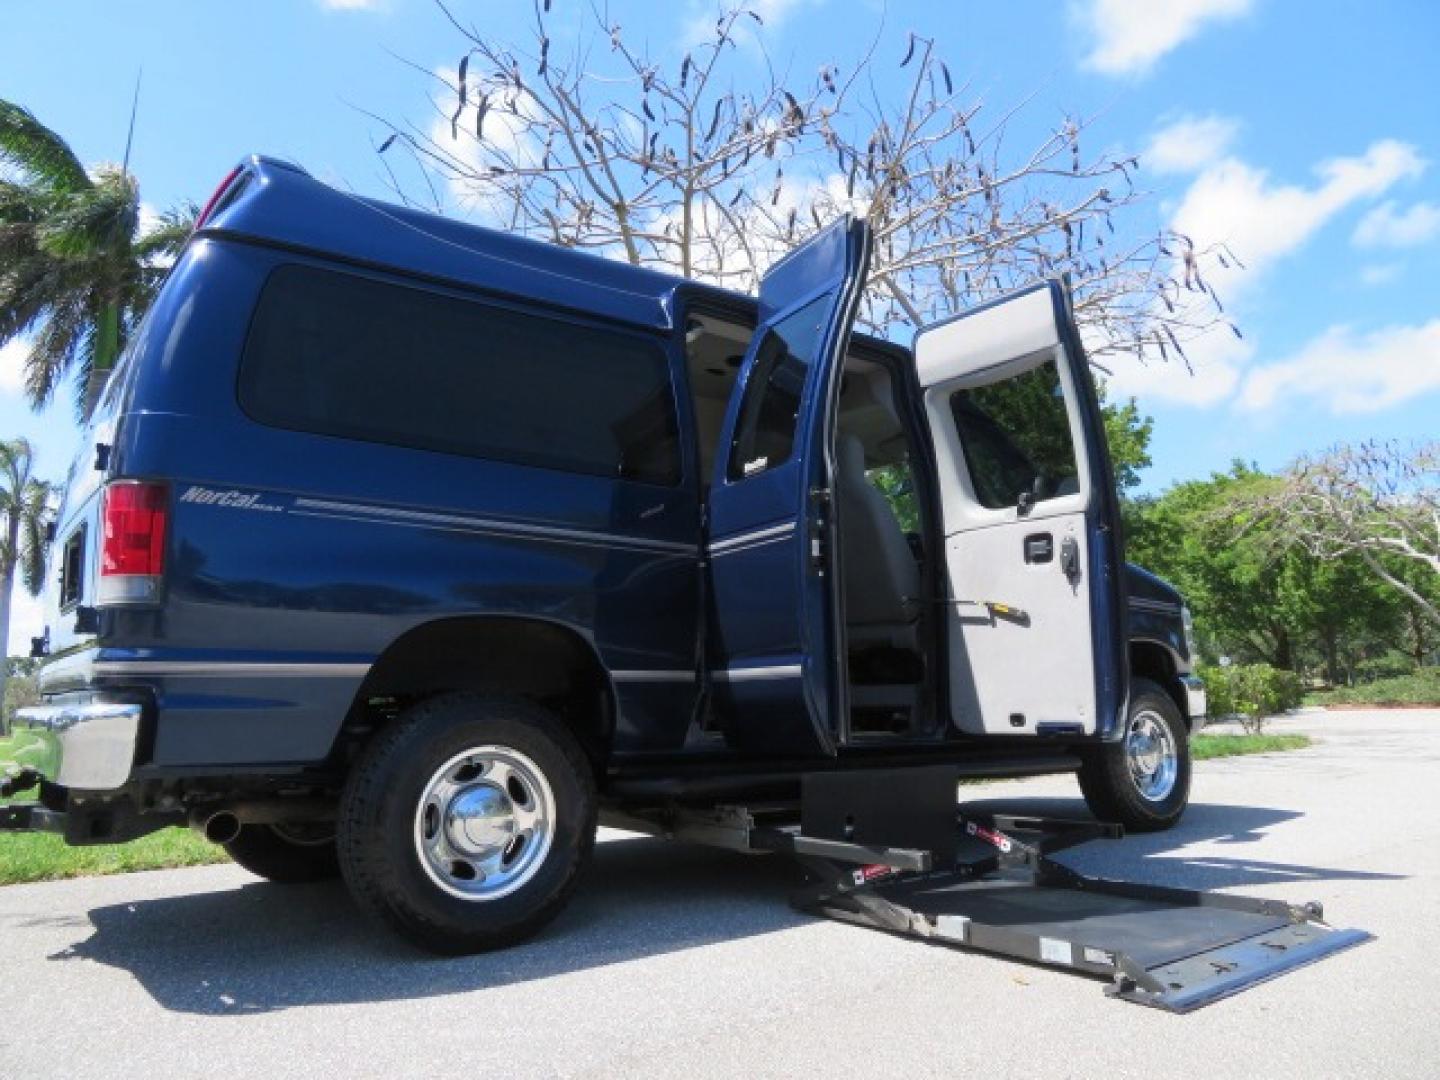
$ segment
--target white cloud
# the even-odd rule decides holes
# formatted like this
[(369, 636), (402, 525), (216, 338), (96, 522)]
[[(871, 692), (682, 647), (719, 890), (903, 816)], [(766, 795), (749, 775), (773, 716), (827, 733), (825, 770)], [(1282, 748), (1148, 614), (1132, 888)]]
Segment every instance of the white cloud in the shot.
[(1238, 129), (1236, 120), (1213, 115), (1202, 117), (1185, 117), (1156, 132), (1146, 150), (1141, 153), (1142, 167), (1161, 173), (1191, 173), (1212, 165), (1227, 151)]
[(1368, 264), (1360, 269), (1359, 276), (1360, 280), (1363, 285), (1374, 287), (1391, 283), (1398, 279), (1403, 269), (1403, 265), (1399, 263)]
[(45, 608), (43, 597), (33, 597), (19, 580), (18, 575), (13, 590), (7, 656), (29, 656), (32, 638), (40, 636), (44, 632), (45, 618)]
[[(1401, 179), (1419, 174), (1426, 167), (1413, 146), (1391, 140), (1374, 142), (1362, 155), (1332, 159), (1316, 166), (1316, 181), (1308, 185), (1276, 183), (1266, 171), (1233, 157), (1222, 157), (1200, 171), (1183, 195), (1169, 226), (1192, 239), (1199, 250), (1223, 243), (1245, 264), (1224, 269), (1212, 264), (1205, 271), (1232, 315), (1243, 325), (1257, 281), (1269, 267), (1300, 250), (1321, 227), (1353, 203), (1379, 196)], [(1249, 370), (1257, 351), (1253, 340), (1236, 338), (1226, 325), (1217, 325), (1204, 335), (1183, 344), (1194, 374), (1187, 374), (1172, 353), (1169, 363), (1153, 355), (1144, 362), (1124, 355), (1107, 359), (1114, 373), (1111, 386), (1119, 393), (1138, 396), (1144, 402), (1169, 402), (1210, 408), (1249, 393), (1255, 408), (1264, 407), (1264, 382), (1252, 383)], [(1210, 317), (1202, 303), (1193, 310), (1200, 319)]]
[(0, 349), (0, 394), (20, 394), (23, 390), (25, 378), (24, 362), (29, 352), (29, 341), (14, 337)]
[(1374, 412), (1440, 389), (1440, 318), (1417, 326), (1392, 326), (1359, 335), (1349, 326), (1331, 327), (1289, 359), (1257, 368), (1247, 375), (1237, 401), (1247, 410), (1263, 410), (1283, 401), (1306, 397), (1323, 405), (1336, 414)]
[(1271, 263), (1297, 250), (1333, 216), (1359, 200), (1377, 197), (1399, 180), (1420, 174), (1426, 166), (1414, 147), (1391, 139), (1373, 143), (1363, 155), (1331, 159), (1315, 168), (1320, 182), (1310, 186), (1274, 183), (1266, 170), (1229, 157), (1204, 170), (1192, 183), (1174, 213), (1172, 229), (1192, 238), (1199, 248), (1218, 243), (1228, 244), (1246, 266), (1224, 276), (1226, 298), (1232, 300)]
[(1161, 403), (1211, 407), (1230, 399), (1239, 383), (1244, 366), (1253, 357), (1254, 347), (1249, 341), (1236, 338), (1227, 328), (1217, 328), (1185, 344), (1185, 356), (1183, 360), (1171, 352), (1168, 360), (1157, 357), (1142, 361), (1130, 354), (1107, 355), (1103, 360), (1112, 373), (1108, 383), (1114, 397), (1136, 396), (1145, 405)]
[(1237, 18), (1248, 12), (1254, 0), (1086, 0), (1078, 10), (1079, 17), (1095, 39), (1094, 49), (1085, 59), (1085, 66), (1110, 75), (1139, 74), (1145, 72), (1161, 57), (1201, 30), (1207, 23)]
[[(744, 44), (754, 44), (757, 39), (751, 29), (760, 34), (774, 33), (801, 8), (821, 6), (826, 0), (750, 0), (744, 7), (759, 16), (763, 29), (752, 28), (750, 20), (743, 17), (737, 21), (737, 40)], [(712, 1), (691, 5), (692, 14), (681, 34), (681, 41), (688, 48), (715, 41), (717, 23), (722, 11), (729, 10), (729, 5), (718, 5)]]
[(341, 11), (377, 10), (384, 5), (385, 0), (319, 0), (320, 5), (327, 10)]
[(1417, 202), (1404, 212), (1399, 212), (1395, 201), (1388, 201), (1376, 207), (1364, 216), (1358, 224), (1353, 236), (1354, 243), (1361, 247), (1392, 247), (1397, 248), (1419, 246), (1440, 234), (1440, 205), (1424, 202)]

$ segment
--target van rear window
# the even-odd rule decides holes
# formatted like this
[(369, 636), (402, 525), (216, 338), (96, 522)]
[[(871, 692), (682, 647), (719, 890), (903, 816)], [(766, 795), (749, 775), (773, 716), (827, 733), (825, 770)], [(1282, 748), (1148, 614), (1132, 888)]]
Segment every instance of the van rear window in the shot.
[(253, 419), (271, 426), (427, 450), (669, 485), (680, 479), (675, 401), (665, 354), (657, 344), (633, 335), (527, 314), (486, 303), (334, 271), (291, 264), (274, 271), (264, 287), (244, 351), (239, 378), (240, 404)]

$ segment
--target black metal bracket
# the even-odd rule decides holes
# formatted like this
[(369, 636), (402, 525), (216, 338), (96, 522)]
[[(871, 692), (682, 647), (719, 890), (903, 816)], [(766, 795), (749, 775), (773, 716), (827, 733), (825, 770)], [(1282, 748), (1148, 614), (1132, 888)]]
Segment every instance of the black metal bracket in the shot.
[(8, 803), (0, 805), (0, 832), (43, 832), (64, 833), (66, 826), (66, 814), (54, 811), (38, 803)]

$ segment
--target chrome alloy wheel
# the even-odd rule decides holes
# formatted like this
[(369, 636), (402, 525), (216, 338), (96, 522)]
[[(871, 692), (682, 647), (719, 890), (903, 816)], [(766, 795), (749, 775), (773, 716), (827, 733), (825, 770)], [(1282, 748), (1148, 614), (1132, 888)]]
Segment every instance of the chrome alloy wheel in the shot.
[(1126, 739), (1126, 758), (1132, 779), (1141, 796), (1150, 802), (1160, 802), (1167, 798), (1173, 790), (1179, 772), (1179, 757), (1178, 750), (1170, 729), (1158, 712), (1145, 708), (1130, 718)]
[(527, 756), (507, 747), (489, 745), (475, 747), (452, 757), (432, 775), (418, 804), (415, 822), (415, 846), (424, 870), (441, 889), (469, 902), (493, 900), (519, 889), (537, 873), (552, 843), (556, 819), (554, 794), (539, 767)]

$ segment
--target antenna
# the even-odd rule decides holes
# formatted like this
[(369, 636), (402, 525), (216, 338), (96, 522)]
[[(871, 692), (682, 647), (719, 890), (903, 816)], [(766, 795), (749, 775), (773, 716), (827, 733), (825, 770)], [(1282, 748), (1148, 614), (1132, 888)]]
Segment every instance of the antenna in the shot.
[(132, 147), (136, 118), (138, 111), (138, 102), (143, 71), (143, 67), (138, 70), (132, 100), (132, 106), (122, 166), (122, 174), (128, 175), (128, 163)]

